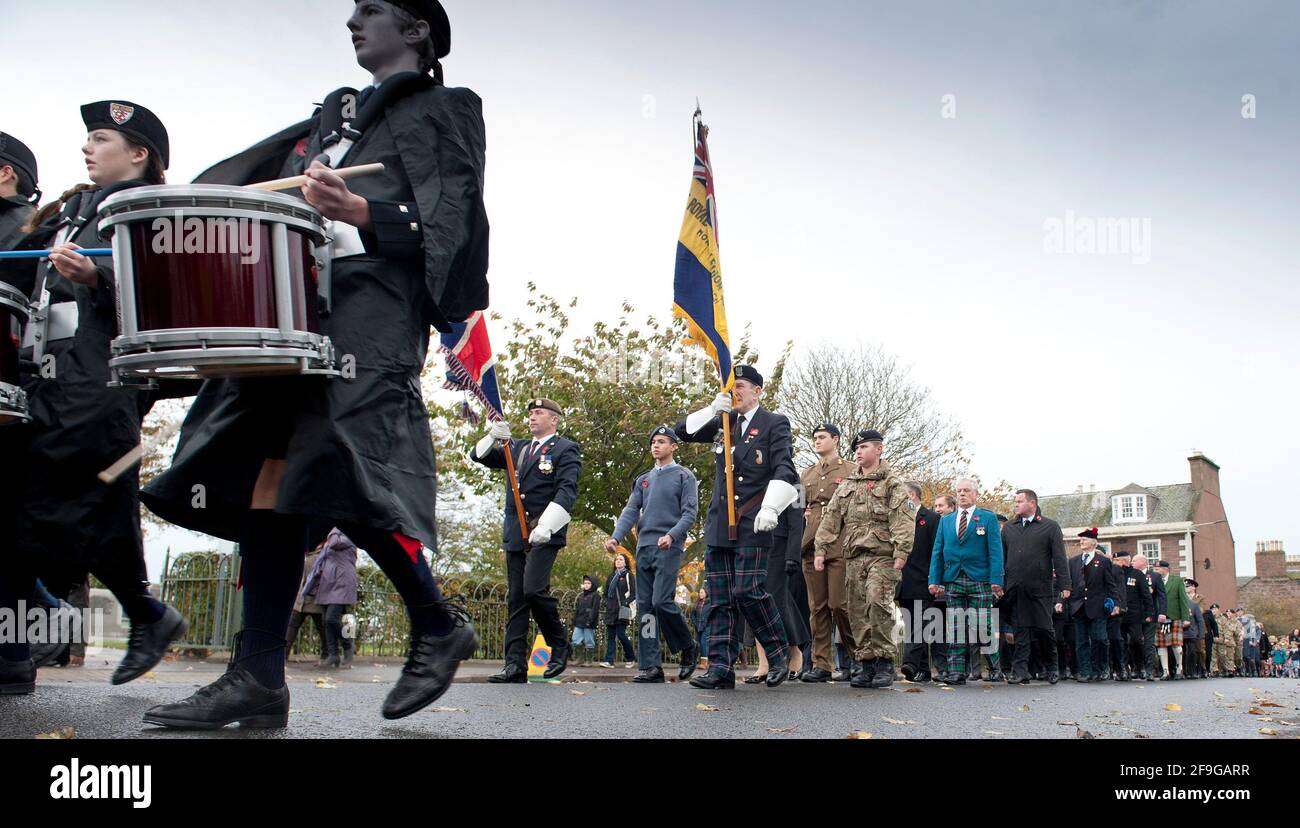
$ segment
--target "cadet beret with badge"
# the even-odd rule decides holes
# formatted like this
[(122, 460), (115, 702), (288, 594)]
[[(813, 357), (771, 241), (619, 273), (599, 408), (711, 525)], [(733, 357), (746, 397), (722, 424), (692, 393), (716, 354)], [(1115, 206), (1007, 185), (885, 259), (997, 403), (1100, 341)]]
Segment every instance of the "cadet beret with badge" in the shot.
[(841, 437), (841, 432), (836, 425), (829, 423), (824, 423), (815, 427), (813, 430), (814, 435), (819, 432), (824, 432), (829, 434), (834, 437)]
[(536, 398), (530, 400), (527, 407), (529, 411), (536, 409), (541, 409), (549, 411), (562, 416), (564, 412), (557, 403), (552, 400), (545, 398)]
[(761, 388), (764, 384), (763, 376), (754, 367), (747, 365), (737, 365), (734, 370), (734, 376), (736, 380), (745, 380), (753, 385)]
[(167, 130), (159, 118), (147, 108), (125, 101), (112, 101), (106, 100), (83, 105), (81, 111), (83, 121), (88, 131), (102, 129), (115, 130), (145, 146), (158, 157), (164, 170), (169, 167), (169, 142)]
[(653, 439), (658, 436), (665, 436), (674, 444), (680, 444), (680, 440), (675, 430), (665, 425), (655, 429), (650, 436), (650, 442), (653, 443)]
[(861, 443), (870, 442), (878, 442), (883, 443), (883, 436), (877, 430), (871, 429), (863, 429), (858, 432), (853, 441), (851, 448), (855, 450)]

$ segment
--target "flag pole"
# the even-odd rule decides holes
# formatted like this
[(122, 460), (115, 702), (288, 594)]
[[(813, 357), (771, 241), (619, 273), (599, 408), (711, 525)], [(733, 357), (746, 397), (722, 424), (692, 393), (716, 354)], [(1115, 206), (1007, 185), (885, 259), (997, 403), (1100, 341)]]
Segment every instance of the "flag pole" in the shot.
[(500, 442), (505, 459), (508, 480), (512, 494), (522, 537), (526, 553), (531, 548), (528, 535), (526, 513), (523, 503), (516, 473), (510, 443), (507, 439)]
[[(721, 415), (724, 457), (724, 474), (726, 486), (726, 495), (728, 522), (728, 538), (732, 541), (738, 540), (738, 525), (736, 513), (733, 446), (729, 412)], [(702, 110), (697, 97), (697, 107), (693, 117), (693, 141), (700, 135), (707, 141), (708, 127), (702, 123)], [(719, 363), (720, 386), (723, 393), (728, 393), (727, 377), (722, 375), (721, 366)]]

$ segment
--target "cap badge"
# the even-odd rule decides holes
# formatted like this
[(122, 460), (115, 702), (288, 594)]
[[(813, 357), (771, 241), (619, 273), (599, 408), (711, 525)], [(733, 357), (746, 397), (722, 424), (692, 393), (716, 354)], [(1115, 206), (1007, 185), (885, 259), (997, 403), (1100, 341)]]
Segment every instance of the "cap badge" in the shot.
[(126, 123), (133, 117), (135, 110), (133, 106), (126, 105), (118, 103), (111, 103), (109, 109), (112, 120), (120, 126)]

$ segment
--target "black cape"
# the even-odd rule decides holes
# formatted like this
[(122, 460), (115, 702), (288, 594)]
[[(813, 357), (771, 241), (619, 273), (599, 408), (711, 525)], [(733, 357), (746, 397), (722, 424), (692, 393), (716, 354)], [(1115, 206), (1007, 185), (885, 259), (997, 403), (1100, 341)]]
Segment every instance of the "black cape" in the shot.
[[(482, 198), (485, 141), (480, 100), (472, 91), (436, 86), (431, 79), (406, 78), (398, 95), (386, 95), (381, 115), (339, 165), (348, 166), (386, 159), (390, 167), (381, 175), (352, 180), (351, 190), (366, 197), (415, 203), (423, 235), (414, 257), (385, 258), (381, 250), (333, 262), (333, 312), (320, 322), (339, 354), (355, 357), (355, 379), (304, 377), (273, 379), (211, 380), (206, 382), (186, 418), (172, 467), (145, 486), (141, 500), (162, 518), (190, 529), (237, 541), (263, 459), (283, 456), (287, 463), (275, 511), (309, 517), (320, 535), (331, 525), (349, 523), (402, 534), (435, 548), (435, 463), (427, 413), (418, 382), (428, 349), (429, 328), (486, 307), (487, 223)], [(299, 174), (321, 150), (323, 111), (308, 121), (290, 128), (200, 176), (201, 182), (234, 184)], [(279, 155), (282, 165), (273, 175), (267, 159)]]

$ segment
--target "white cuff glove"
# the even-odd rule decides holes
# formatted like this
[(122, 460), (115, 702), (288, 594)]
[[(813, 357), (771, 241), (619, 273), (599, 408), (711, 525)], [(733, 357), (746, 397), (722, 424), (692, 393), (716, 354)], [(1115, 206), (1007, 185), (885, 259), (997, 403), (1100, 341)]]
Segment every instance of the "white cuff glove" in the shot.
[(474, 455), (479, 458), (486, 457), (496, 441), (511, 440), (510, 427), (506, 421), (501, 420), (492, 423), (487, 434), (475, 446)]
[(554, 533), (564, 528), (570, 521), (570, 515), (565, 509), (552, 501), (546, 508), (538, 520), (538, 524), (529, 537), (529, 542), (534, 545), (544, 545), (550, 541)]
[(733, 409), (732, 395), (728, 392), (718, 394), (707, 407), (688, 415), (685, 422), (688, 434), (695, 434), (711, 422), (717, 414), (728, 413)]
[(775, 528), (779, 519), (779, 514), (797, 500), (797, 491), (794, 486), (779, 480), (773, 480), (769, 482), (760, 510), (754, 519), (754, 528), (756, 532), (769, 532)]

